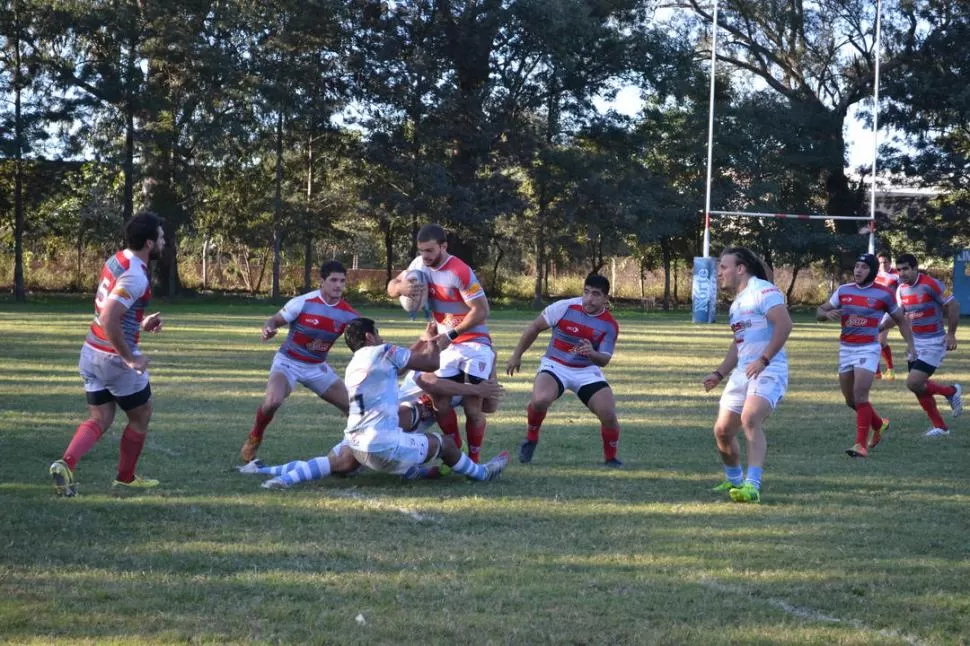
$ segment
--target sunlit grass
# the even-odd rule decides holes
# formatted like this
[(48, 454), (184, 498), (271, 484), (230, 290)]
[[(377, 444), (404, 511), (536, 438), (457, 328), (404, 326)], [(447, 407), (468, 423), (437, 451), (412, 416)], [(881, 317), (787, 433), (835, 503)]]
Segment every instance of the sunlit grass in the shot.
[[(164, 481), (160, 489), (147, 495), (115, 496), (111, 490), (121, 424), (117, 424), (77, 469), (82, 495), (70, 501), (52, 496), (45, 467), (62, 452), (85, 409), (75, 363), (90, 309), (82, 303), (14, 307), (0, 311), (0, 535), (0, 640), (21, 643), (245, 642), (330, 643), (960, 643), (970, 632), (970, 550), (966, 535), (970, 494), (967, 423), (959, 419), (951, 436), (933, 442), (922, 437), (928, 421), (901, 381), (876, 383), (872, 401), (893, 420), (889, 436), (868, 461), (852, 461), (841, 451), (852, 442), (854, 419), (839, 395), (835, 376), (837, 329), (799, 318), (790, 344), (791, 390), (771, 420), (763, 506), (743, 507), (708, 492), (721, 475), (710, 432), (719, 393), (704, 393), (699, 381), (720, 359), (731, 341), (725, 326), (692, 326), (680, 315), (622, 313), (619, 352), (606, 372), (617, 394), (624, 471), (603, 469), (598, 423), (571, 394), (548, 414), (533, 465), (512, 464), (502, 480), (482, 486), (455, 478), (410, 484), (379, 474), (334, 479), (286, 492), (261, 491), (258, 479), (229, 472), (261, 397), (275, 345), (258, 341), (258, 328), (274, 307), (261, 304), (160, 306), (168, 319), (164, 334), (146, 337), (157, 407), (141, 470)], [(262, 457), (279, 462), (323, 453), (339, 439), (343, 422), (333, 409), (302, 389), (283, 406), (267, 433)], [(534, 367), (547, 339), (542, 337), (525, 359), (525, 376), (508, 379), (502, 409), (490, 418), (485, 453), (514, 448), (524, 433), (524, 412)], [(497, 312), (492, 326), (500, 369), (532, 312)], [(388, 340), (406, 343), (422, 329), (395, 310), (370, 311)], [(970, 381), (970, 353), (962, 350), (947, 357), (940, 379)], [(340, 344), (332, 353), (332, 365), (341, 372), (350, 353)]]

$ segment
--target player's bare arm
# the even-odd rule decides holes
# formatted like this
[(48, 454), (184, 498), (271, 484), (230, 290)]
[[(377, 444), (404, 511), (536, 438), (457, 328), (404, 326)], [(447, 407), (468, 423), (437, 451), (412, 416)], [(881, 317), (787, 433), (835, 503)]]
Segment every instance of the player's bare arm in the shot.
[(142, 330), (151, 333), (158, 333), (162, 331), (163, 323), (160, 312), (155, 312), (143, 318), (140, 325)]
[(793, 323), (787, 308), (783, 305), (777, 305), (768, 310), (765, 316), (774, 326), (772, 336), (762, 355), (746, 367), (746, 376), (753, 379), (764, 370), (775, 356), (784, 346), (793, 328)]
[(504, 388), (494, 379), (483, 381), (477, 384), (460, 383), (447, 379), (438, 378), (433, 372), (417, 374), (415, 381), (421, 389), (434, 397), (452, 397), (456, 396), (463, 397), (469, 396), (480, 397), (484, 399), (492, 398), (496, 399), (501, 397), (504, 393)]
[(945, 338), (945, 346), (947, 351), (953, 351), (957, 349), (956, 331), (959, 323), (959, 303), (955, 298), (951, 298), (943, 306), (944, 313), (947, 321), (947, 332)]
[(262, 341), (266, 341), (272, 338), (276, 335), (279, 328), (288, 325), (288, 322), (278, 313), (277, 313), (265, 322), (261, 330), (261, 337)]
[(715, 387), (736, 367), (738, 360), (738, 354), (737, 343), (732, 339), (730, 346), (724, 358), (719, 366), (704, 378), (703, 385), (706, 391), (710, 391)]
[(899, 328), (900, 333), (907, 345), (907, 355), (908, 360), (914, 360), (916, 356), (914, 341), (910, 324), (903, 311), (903, 307), (898, 307), (890, 316)]
[(816, 315), (817, 321), (821, 322), (830, 321), (841, 321), (841, 310), (835, 307), (831, 303), (827, 302), (821, 305), (817, 308)]
[(513, 376), (521, 367), (521, 360), (522, 356), (531, 346), (535, 341), (541, 332), (550, 328), (544, 317), (540, 315), (531, 323), (522, 334), (512, 354), (507, 362), (506, 369), (506, 374)]
[[(486, 297), (479, 297), (469, 301), (465, 301), (470, 310), (464, 317), (460, 323), (453, 328), (453, 329), (459, 336), (474, 327), (485, 323), (490, 312), (490, 308)], [(450, 345), (452, 339), (445, 333), (438, 335), (435, 340), (438, 346), (442, 350)]]
[(99, 318), (106, 336), (114, 349), (130, 368), (138, 372), (143, 372), (151, 361), (143, 355), (135, 355), (125, 339), (122, 324), (122, 318), (128, 308), (118, 300), (109, 299), (100, 313)]
[(587, 339), (583, 339), (575, 347), (575, 352), (580, 355), (589, 358), (592, 363), (599, 367), (605, 367), (611, 359), (612, 355), (596, 351), (591, 342)]
[(420, 372), (433, 372), (439, 368), (440, 360), (440, 352), (436, 344), (431, 341), (425, 340), (420, 340), (410, 347), (411, 356), (404, 370), (414, 370)]

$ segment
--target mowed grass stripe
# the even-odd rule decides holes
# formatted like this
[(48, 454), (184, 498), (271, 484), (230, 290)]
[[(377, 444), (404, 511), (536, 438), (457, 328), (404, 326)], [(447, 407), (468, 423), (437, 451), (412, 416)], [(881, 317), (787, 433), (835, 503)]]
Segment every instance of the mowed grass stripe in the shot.
[[(502, 480), (482, 486), (456, 479), (408, 484), (380, 474), (338, 478), (286, 492), (262, 491), (258, 479), (229, 472), (261, 396), (276, 343), (259, 343), (258, 328), (274, 307), (255, 304), (159, 304), (167, 319), (165, 333), (146, 336), (144, 346), (151, 358), (157, 412), (140, 471), (164, 481), (158, 492), (129, 498), (111, 495), (120, 422), (80, 465), (81, 496), (65, 501), (52, 496), (45, 467), (62, 452), (85, 409), (76, 362), (90, 307), (57, 305), (2, 306), (0, 335), (0, 531), (0, 640), (17, 643), (171, 643), (175, 642), (446, 643), (961, 643), (970, 632), (970, 553), (966, 534), (970, 496), (969, 417), (955, 422), (952, 436), (932, 441), (921, 436), (929, 424), (902, 380), (876, 383), (872, 398), (878, 412), (893, 419), (890, 434), (868, 461), (853, 461), (841, 453), (853, 440), (854, 417), (841, 401), (836, 382), (837, 329), (798, 316), (790, 347), (791, 391), (771, 419), (763, 506), (740, 507), (707, 491), (721, 477), (710, 431), (719, 393), (704, 394), (699, 382), (730, 346), (727, 326), (692, 326), (685, 316), (619, 312), (621, 335), (617, 354), (607, 371), (618, 401), (624, 471), (603, 470), (598, 423), (569, 393), (548, 414), (533, 465), (512, 464)], [(297, 390), (267, 431), (263, 458), (279, 462), (323, 453), (339, 439), (343, 423), (334, 410), (304, 390)], [(485, 453), (514, 448), (522, 436), (532, 373), (548, 337), (541, 337), (524, 361), (524, 376), (504, 380), (507, 397), (490, 421)], [(500, 371), (519, 334), (536, 313), (500, 311), (492, 324)], [(405, 344), (422, 329), (395, 310), (361, 308), (378, 320), (386, 339)], [(970, 355), (965, 347), (946, 358), (939, 379), (970, 383)], [(342, 344), (333, 350), (333, 366), (341, 372), (350, 354)], [(893, 336), (898, 361), (904, 346)]]

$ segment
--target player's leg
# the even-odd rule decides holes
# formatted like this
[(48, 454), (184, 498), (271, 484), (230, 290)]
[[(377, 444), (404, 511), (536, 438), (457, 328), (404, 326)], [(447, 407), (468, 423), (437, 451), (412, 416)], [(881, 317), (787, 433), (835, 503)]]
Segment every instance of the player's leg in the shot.
[[(271, 370), (267, 383), (263, 401), (257, 409), (253, 426), (240, 451), (240, 458), (246, 463), (256, 459), (256, 454), (264, 436), (265, 431), (279, 408), (292, 391), (296, 382), (295, 376), (281, 370)], [(278, 361), (274, 358), (274, 369)]]
[[(453, 350), (459, 355), (458, 362), (459, 369), (465, 376), (465, 382), (475, 384), (488, 379), (494, 372), (495, 353), (491, 346), (478, 343), (464, 343), (446, 348), (446, 353)], [(463, 397), (462, 406), (466, 420), (465, 426), (469, 457), (477, 464), (480, 459), (480, 452), (483, 445), (487, 426), (487, 419), (483, 409), (483, 400), (479, 397)]]
[(727, 403), (723, 397), (713, 429), (714, 439), (723, 464), (725, 479), (713, 488), (714, 492), (726, 493), (742, 484), (743, 480), (743, 469), (741, 465), (741, 457), (740, 446), (737, 437), (742, 428), (741, 413), (743, 402), (740, 407), (733, 403)]
[(117, 476), (113, 484), (116, 487), (141, 488), (153, 488), (159, 484), (158, 480), (139, 477), (135, 474), (137, 463), (145, 443), (153, 410), (150, 385), (131, 395), (115, 396), (119, 406), (126, 414), (128, 421), (121, 438)]
[[(870, 403), (870, 392), (874, 377), (878, 354), (872, 353), (862, 365), (857, 365), (852, 369), (851, 397), (856, 413), (856, 433), (854, 445), (845, 452), (852, 457), (867, 457), (867, 446), (869, 442), (870, 429), (881, 425), (882, 419)], [(843, 386), (843, 395), (847, 389)], [(849, 403), (848, 396), (845, 402)], [(840, 374), (840, 380), (844, 377)]]
[[(487, 419), (482, 409), (482, 397), (465, 396), (461, 403), (465, 416), (466, 438), (468, 446), (468, 457), (477, 464), (480, 460), (480, 453), (486, 432)], [(475, 379), (469, 376), (470, 380)]]
[[(933, 383), (930, 379), (936, 368), (920, 358), (910, 363), (910, 368), (907, 378), (907, 387), (916, 397), (921, 407), (926, 412), (932, 426), (924, 435), (931, 437), (949, 435), (949, 429), (938, 409), (934, 396), (939, 389), (939, 385), (934, 383), (935, 388), (930, 388), (929, 384)], [(956, 389), (948, 391), (952, 395)]]
[(598, 381), (591, 383), (585, 384), (577, 390), (577, 397), (599, 418), (604, 460), (605, 465), (612, 467), (622, 467), (622, 463), (617, 457), (620, 434), (620, 429), (615, 410), (616, 407), (614, 393), (606, 381)]
[(350, 448), (345, 442), (340, 442), (325, 456), (320, 456), (304, 461), (296, 461), (281, 465), (269, 467), (258, 467), (246, 473), (257, 473), (276, 476), (260, 484), (262, 488), (270, 489), (286, 489), (302, 482), (321, 480), (334, 473), (352, 473), (359, 465)]
[(58, 495), (69, 497), (76, 495), (77, 488), (73, 472), (81, 458), (88, 453), (111, 425), (115, 417), (116, 405), (114, 398), (107, 390), (86, 393), (89, 414), (87, 419), (77, 427), (68, 446), (60, 459), (50, 465), (49, 472), (54, 484), (55, 491)]
[[(444, 435), (451, 438), (458, 448), (462, 448), (462, 441), (459, 430), (457, 415), (449, 396), (433, 396), (432, 401), (436, 420)], [(435, 374), (438, 378), (448, 379), (464, 383), (464, 375), (460, 367), (462, 357), (451, 345), (441, 353), (439, 367)]]
[[(882, 359), (886, 364), (886, 370), (883, 376), (886, 380), (891, 380), (895, 379), (894, 366), (893, 358), (891, 348), (888, 342), (889, 330), (887, 329), (879, 333), (878, 340), (880, 344), (880, 351)], [(877, 367), (877, 378), (882, 378), (879, 374)], [(884, 320), (889, 316), (884, 315)]]
[(539, 438), (541, 426), (549, 408), (563, 394), (565, 389), (563, 383), (550, 371), (540, 369), (535, 378), (532, 392), (527, 409), (527, 422), (526, 437), (520, 444), (518, 450), (518, 457), (521, 463), (531, 463)]
[[(326, 386), (328, 387), (318, 395), (324, 400), (336, 407), (345, 417), (349, 412), (349, 397), (345, 382), (334, 374), (336, 378)], [(329, 372), (333, 373), (332, 368)]]
[(767, 449), (767, 443), (764, 427), (765, 422), (783, 396), (787, 387), (787, 374), (776, 374), (766, 371), (754, 379), (749, 381), (747, 392), (740, 415), (741, 426), (745, 434), (747, 449), (747, 473), (741, 486), (730, 489), (729, 494), (735, 502), (760, 503), (761, 497), (760, 492), (764, 462)]
[(433, 459), (436, 455), (440, 457), (443, 463), (456, 473), (463, 475), (473, 480), (481, 481), (494, 479), (503, 471), (509, 460), (509, 455), (504, 451), (484, 464), (479, 464), (473, 461), (458, 448), (450, 437), (446, 436), (439, 438), (434, 434), (427, 434), (430, 439), (439, 441), (440, 452), (428, 453), (427, 461)]

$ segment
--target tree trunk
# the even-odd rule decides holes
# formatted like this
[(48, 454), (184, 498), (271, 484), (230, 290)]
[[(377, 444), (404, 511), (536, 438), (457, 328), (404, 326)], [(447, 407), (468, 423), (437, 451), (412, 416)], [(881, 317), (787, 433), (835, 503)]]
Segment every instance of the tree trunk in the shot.
[(383, 218), (382, 225), (384, 236), (385, 255), (386, 259), (385, 265), (387, 281), (388, 283), (394, 278), (393, 271), (393, 242), (392, 229), (390, 217)]
[(786, 291), (786, 301), (790, 306), (797, 277), (799, 273), (800, 269), (800, 265), (797, 263), (793, 265), (793, 269), (791, 279), (788, 287)]
[(23, 169), (24, 127), (22, 113), (22, 68), (20, 35), (21, 31), (20, 16), (20, 3), (15, 1), (14, 6), (15, 55), (14, 76), (13, 80), (15, 99), (15, 220), (14, 228), (15, 248), (14, 283), (15, 302), (26, 302), (23, 243), (23, 238), (25, 223), (24, 212), (23, 179)]
[(543, 271), (545, 263), (545, 244), (542, 225), (541, 227), (541, 223), (534, 242), (535, 267), (534, 300), (533, 304), (535, 308), (541, 308), (543, 304), (542, 294), (543, 276)]
[(672, 266), (673, 280), (673, 303), (676, 305), (679, 301), (679, 282), (678, 271), (679, 261), (677, 258), (673, 258), (671, 262)]
[(488, 293), (493, 296), (499, 296), (497, 271), (498, 273), (498, 268), (505, 254), (504, 248), (496, 244), (498, 251), (493, 266), (491, 283), (489, 286)]
[(280, 291), (281, 248), (282, 228), (282, 190), (283, 168), (283, 129), (284, 121), (282, 108), (277, 112), (276, 137), (276, 152), (275, 175), (273, 242), (273, 257), (271, 298), (279, 299)]
[(124, 105), (125, 127), (125, 141), (123, 153), (123, 174), (124, 178), (123, 215), (126, 223), (133, 215), (134, 211), (133, 197), (134, 177), (134, 118), (135, 110), (133, 85), (135, 81), (136, 57), (134, 37), (128, 46), (128, 57), (125, 64), (125, 100)]
[(670, 243), (668, 238), (664, 237), (661, 241), (662, 262), (664, 270), (664, 288), (663, 305), (662, 307), (664, 311), (669, 311), (670, 307), (671, 289), (671, 264), (672, 260), (671, 256)]

